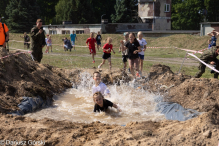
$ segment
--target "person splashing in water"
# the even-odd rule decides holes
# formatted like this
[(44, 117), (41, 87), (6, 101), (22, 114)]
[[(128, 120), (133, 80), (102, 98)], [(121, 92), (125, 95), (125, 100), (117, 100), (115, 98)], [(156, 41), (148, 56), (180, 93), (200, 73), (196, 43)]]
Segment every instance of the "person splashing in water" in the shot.
[(93, 99), (95, 103), (94, 108), (94, 112), (98, 112), (103, 111), (101, 112), (106, 112), (109, 106), (112, 107), (116, 108), (117, 110), (117, 111), (121, 112), (121, 111), (117, 105), (106, 99), (104, 99), (103, 94), (102, 96), (101, 92), (97, 92), (93, 94)]
[(102, 95), (110, 97), (110, 92), (106, 85), (102, 82), (101, 81), (101, 74), (97, 71), (96, 70), (93, 74), (94, 83), (95, 83), (92, 88), (92, 94), (94, 94), (96, 92), (101, 92)]

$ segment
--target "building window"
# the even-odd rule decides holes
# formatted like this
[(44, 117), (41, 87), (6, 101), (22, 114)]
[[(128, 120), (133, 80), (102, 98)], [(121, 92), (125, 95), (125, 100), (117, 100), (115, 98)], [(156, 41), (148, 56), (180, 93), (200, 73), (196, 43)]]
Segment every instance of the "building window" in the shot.
[(55, 30), (49, 30), (49, 34), (57, 34), (57, 31)]
[(62, 34), (70, 34), (70, 30), (62, 30)]
[(170, 12), (170, 4), (165, 4), (165, 12)]
[(84, 34), (84, 30), (76, 30), (76, 34)]

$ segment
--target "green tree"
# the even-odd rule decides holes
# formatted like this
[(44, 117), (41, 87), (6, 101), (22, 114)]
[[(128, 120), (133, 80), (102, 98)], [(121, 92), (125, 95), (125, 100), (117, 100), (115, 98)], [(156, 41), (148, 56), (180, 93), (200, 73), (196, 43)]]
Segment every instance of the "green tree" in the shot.
[(60, 0), (56, 6), (55, 8), (56, 12), (56, 19), (59, 23), (62, 21), (67, 20), (71, 20), (73, 23), (80, 24), (95, 23), (97, 18), (95, 18), (94, 11), (93, 7), (92, 0), (80, 1), (82, 0)]
[(10, 32), (30, 32), (30, 30), (33, 26), (35, 24), (40, 12), (39, 7), (36, 2), (36, 0), (11, 0), (9, 4), (6, 8), (6, 14), (8, 17), (8, 19), (6, 21), (8, 28), (9, 26)]
[(102, 18), (108, 19), (108, 22), (112, 22), (111, 17), (110, 18), (111, 14), (115, 14), (115, 11), (114, 6), (116, 2), (116, 0), (92, 0), (92, 1), (94, 8), (94, 13), (96, 20), (95, 24), (96, 23), (100, 23), (102, 21), (100, 20), (102, 15), (105, 14), (107, 14)]
[(219, 0), (204, 0), (204, 4), (205, 8), (207, 11), (207, 15), (206, 17), (207, 21), (212, 22), (218, 22), (219, 20), (219, 11), (218, 7), (219, 3)]
[(172, 7), (172, 14), (171, 18), (172, 22), (172, 29), (177, 30), (197, 30), (200, 28), (200, 24), (199, 23), (203, 21), (203, 17), (202, 13), (203, 7), (203, 1), (197, 0), (183, 0), (185, 1), (177, 0), (173, 0)]
[(7, 20), (7, 16), (5, 12), (6, 8), (10, 1), (11, 0), (1, 0), (0, 9), (0, 16), (3, 17), (4, 15), (4, 19), (2, 19), (2, 21), (3, 23), (6, 18)]
[(136, 10), (137, 12), (137, 0), (116, 0), (116, 3), (114, 7), (115, 11), (115, 14), (112, 14), (111, 17), (113, 23), (126, 23), (131, 22), (129, 23), (136, 21), (133, 18), (133, 12), (134, 14)]
[(39, 5), (41, 13), (40, 14), (40, 15), (43, 20), (44, 24), (48, 25), (54, 22), (54, 17), (56, 14), (55, 7), (59, 1), (60, 0), (37, 0), (37, 4)]

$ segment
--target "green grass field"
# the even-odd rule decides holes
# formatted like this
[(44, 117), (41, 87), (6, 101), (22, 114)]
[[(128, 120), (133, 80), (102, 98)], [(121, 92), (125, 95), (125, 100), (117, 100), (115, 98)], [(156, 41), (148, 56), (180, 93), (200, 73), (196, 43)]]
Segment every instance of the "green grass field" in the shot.
[[(186, 35), (184, 34), (180, 35), (173, 35), (166, 37), (157, 37), (159, 38), (151, 37), (144, 37), (148, 43), (147, 47), (173, 47), (171, 48), (148, 48), (145, 53), (145, 59), (148, 61), (144, 61), (144, 65), (143, 70), (145, 73), (149, 72), (151, 66), (158, 63), (170, 66), (173, 72), (178, 73), (182, 60), (185, 56), (186, 52), (175, 48), (176, 47), (189, 49), (194, 50), (199, 50), (203, 49), (207, 47), (207, 43), (208, 37), (204, 36), (203, 37), (190, 35)], [(102, 61), (102, 50), (98, 51), (97, 50), (96, 61), (95, 65), (92, 62), (88, 47), (80, 47), (82, 46), (86, 46), (85, 42), (89, 35), (90, 34), (78, 34), (76, 42), (76, 51), (69, 52), (69, 51), (64, 52), (62, 45), (63, 44), (62, 39), (65, 37), (69, 37), (69, 35), (52, 35), (53, 53), (48, 54), (44, 54), (42, 61), (43, 64), (49, 64), (57, 67), (70, 69), (73, 68), (90, 68), (97, 67)], [(102, 34), (103, 40), (102, 45), (106, 43), (105, 39), (110, 36), (113, 40), (113, 44), (116, 54), (112, 54), (112, 69), (123, 68), (121, 53), (118, 52), (119, 48), (119, 41), (123, 39), (123, 36), (120, 34)], [(22, 34), (16, 34), (12, 33), (10, 36), (10, 43), (9, 41), (10, 50), (17, 49), (24, 49), (23, 39), (19, 37)], [(196, 66), (187, 66), (183, 65), (181, 72), (188, 75), (194, 76), (198, 70)], [(203, 76), (203, 78), (212, 78), (213, 76), (207, 68), (206, 72)], [(176, 64), (175, 61), (170, 62), (161, 60), (158, 58), (166, 58), (167, 61), (169, 58), (179, 60)], [(101, 69), (108, 69), (108, 63), (106, 60), (106, 64)], [(20, 42), (16, 42), (11, 40), (22, 41)], [(157, 60), (156, 62), (150, 60), (150, 59)], [(201, 56), (198, 53), (197, 56)], [(43, 50), (45, 51), (45, 46)]]

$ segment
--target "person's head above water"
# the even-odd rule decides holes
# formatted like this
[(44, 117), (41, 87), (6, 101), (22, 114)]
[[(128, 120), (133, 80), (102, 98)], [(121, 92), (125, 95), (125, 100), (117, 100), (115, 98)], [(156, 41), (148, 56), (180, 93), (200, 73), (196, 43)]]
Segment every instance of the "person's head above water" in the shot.
[(103, 100), (104, 98), (102, 94), (100, 93), (102, 92), (97, 92), (93, 94), (93, 100), (95, 103), (96, 104), (100, 106), (101, 107), (103, 107)]
[(101, 76), (100, 72), (96, 71), (93, 73), (93, 78), (95, 82), (95, 84), (99, 84), (101, 81)]

